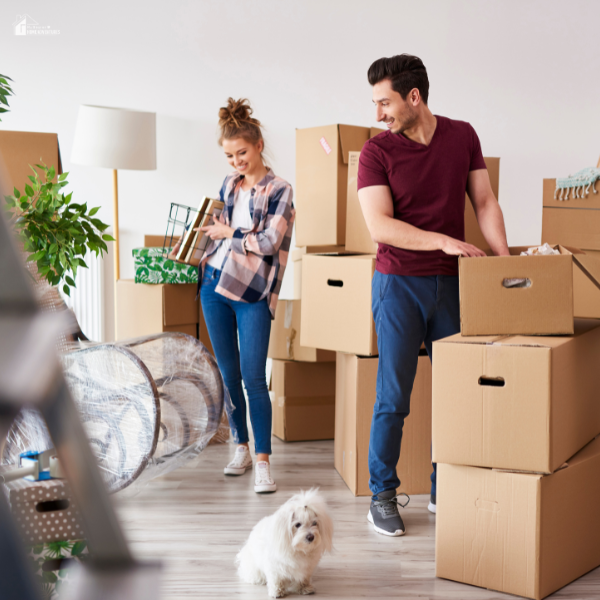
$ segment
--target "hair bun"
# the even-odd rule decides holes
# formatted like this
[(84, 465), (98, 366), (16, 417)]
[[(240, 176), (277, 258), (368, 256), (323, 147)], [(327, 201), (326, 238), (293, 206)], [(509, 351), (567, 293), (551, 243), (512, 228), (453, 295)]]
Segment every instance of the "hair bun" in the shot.
[(252, 117), (253, 110), (248, 99), (244, 98), (237, 100), (229, 97), (227, 101), (227, 105), (219, 109), (219, 125), (221, 132), (220, 144), (224, 138), (244, 137), (255, 143), (262, 139), (261, 124), (259, 120)]
[(250, 119), (253, 111), (248, 100), (243, 98), (236, 100), (230, 97), (227, 102), (227, 106), (221, 108), (219, 112), (219, 125), (222, 127), (229, 125), (233, 125), (238, 128), (242, 127), (242, 124), (257, 121), (254, 119)]

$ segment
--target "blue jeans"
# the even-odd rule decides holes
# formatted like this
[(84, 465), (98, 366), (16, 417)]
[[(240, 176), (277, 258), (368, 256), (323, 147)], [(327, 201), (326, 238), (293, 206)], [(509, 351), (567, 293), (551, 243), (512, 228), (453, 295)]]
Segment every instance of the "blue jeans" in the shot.
[[(432, 358), (432, 342), (460, 332), (459, 288), (457, 276), (402, 276), (382, 274), (376, 271), (372, 283), (372, 307), (378, 338), (379, 361), (377, 378), (376, 399), (371, 427), (369, 454), (370, 488), (374, 497), (383, 491), (396, 490), (400, 484), (396, 470), (400, 455), (403, 425), (410, 411), (410, 399), (417, 368), (419, 349), (424, 341), (428, 355)], [(431, 478), (431, 493), (436, 494), (436, 466), (434, 463)]]
[(206, 265), (203, 274), (200, 294), (203, 313), (217, 362), (232, 400), (234, 410), (227, 413), (235, 442), (240, 444), (249, 442), (246, 402), (242, 385), (242, 379), (247, 389), (251, 421), (255, 439), (255, 453), (271, 454), (272, 408), (266, 378), (266, 365), (271, 327), (271, 313), (266, 299), (253, 303), (231, 300), (215, 292), (221, 271)]

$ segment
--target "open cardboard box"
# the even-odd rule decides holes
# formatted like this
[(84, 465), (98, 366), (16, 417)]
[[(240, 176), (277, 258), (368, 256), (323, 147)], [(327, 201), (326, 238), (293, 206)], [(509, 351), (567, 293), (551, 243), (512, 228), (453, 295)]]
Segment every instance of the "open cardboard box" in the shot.
[[(510, 247), (511, 256), (506, 257), (490, 256), (482, 258), (459, 258), (461, 333), (466, 336), (481, 335), (551, 335), (572, 334), (574, 330), (574, 269), (580, 270), (599, 292), (600, 288), (600, 262), (576, 249), (555, 245), (561, 255), (541, 256), (519, 256), (527, 247)], [(512, 280), (520, 279), (525, 287), (509, 287)]]
[(439, 577), (503, 592), (540, 600), (600, 565), (600, 512), (597, 507), (600, 494), (600, 438), (593, 441), (570, 459), (564, 468), (550, 475), (508, 472), (482, 468), (444, 464), (437, 464), (436, 572)]
[(433, 460), (437, 462), (547, 473), (553, 472), (600, 432), (600, 321), (576, 319), (574, 336), (540, 337), (513, 336), (467, 337), (455, 335), (433, 343)]

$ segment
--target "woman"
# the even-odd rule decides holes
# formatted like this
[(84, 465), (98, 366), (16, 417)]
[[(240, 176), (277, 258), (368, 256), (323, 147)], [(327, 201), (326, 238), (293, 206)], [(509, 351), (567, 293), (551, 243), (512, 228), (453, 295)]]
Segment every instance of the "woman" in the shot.
[(242, 386), (242, 379), (247, 391), (256, 452), (255, 489), (256, 493), (275, 492), (276, 485), (270, 472), (272, 410), (266, 379), (266, 364), (271, 325), (287, 260), (295, 212), (292, 201), (292, 189), (289, 183), (276, 176), (263, 159), (264, 142), (260, 122), (251, 116), (252, 110), (247, 100), (229, 98), (227, 106), (219, 111), (220, 143), (230, 164), (235, 170), (224, 179), (219, 198), (226, 206), (215, 224), (201, 228), (211, 240), (200, 263), (201, 301), (204, 316), (215, 355), (231, 397), (234, 409), (228, 416), (237, 447), (234, 458), (223, 471), (229, 475), (241, 475), (252, 466), (246, 417), (246, 403)]

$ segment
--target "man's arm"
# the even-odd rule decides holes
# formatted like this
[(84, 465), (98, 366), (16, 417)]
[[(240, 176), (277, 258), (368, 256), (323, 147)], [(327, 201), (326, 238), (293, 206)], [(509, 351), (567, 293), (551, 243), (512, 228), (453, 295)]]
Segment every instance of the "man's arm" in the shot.
[(492, 190), (487, 169), (480, 169), (469, 172), (467, 183), (467, 191), (475, 212), (481, 231), (494, 254), (498, 256), (505, 256), (509, 254), (502, 210)]
[(367, 186), (359, 190), (358, 195), (364, 217), (373, 241), (404, 249), (428, 251), (433, 250), (443, 250), (446, 254), (468, 256), (485, 256), (484, 252), (472, 245), (439, 233), (425, 231), (393, 217), (393, 202), (389, 186)]

